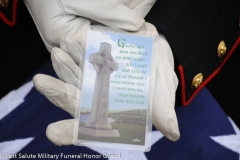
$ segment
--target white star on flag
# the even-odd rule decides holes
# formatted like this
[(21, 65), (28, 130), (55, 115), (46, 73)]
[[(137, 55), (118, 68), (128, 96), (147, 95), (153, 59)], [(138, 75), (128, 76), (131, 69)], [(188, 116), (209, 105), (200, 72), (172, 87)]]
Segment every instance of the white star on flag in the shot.
[(3, 160), (8, 160), (7, 156), (16, 154), (26, 146), (34, 139), (33, 137), (29, 137), (29, 138), (22, 139), (18, 139), (4, 142), (0, 143), (0, 153), (2, 154), (0, 158)]
[[(16, 90), (14, 90), (10, 92), (4, 97), (0, 100), (0, 120), (2, 119), (12, 111), (16, 108), (22, 103), (24, 102), (24, 99), (26, 95), (30, 92), (33, 87), (33, 82), (31, 81), (29, 82), (28, 82)], [(0, 153), (5, 153), (3, 154), (11, 155), (16, 154), (26, 146), (35, 138), (31, 137), (28, 137), (30, 138), (18, 139), (9, 141), (1, 142), (0, 145)], [(2, 155), (0, 159), (7, 160), (6, 155)]]
[(14, 90), (10, 92), (0, 100), (0, 121), (3, 118), (16, 108), (22, 103), (24, 102), (24, 99), (26, 95), (30, 92), (33, 87), (33, 82), (31, 81), (29, 82), (28, 82), (16, 90)]
[(238, 153), (239, 155), (239, 160), (240, 160), (240, 131), (238, 127), (236, 125), (229, 116), (228, 118), (229, 120), (232, 125), (234, 130), (236, 134), (225, 135), (219, 136), (211, 136), (210, 138), (221, 145), (229, 149), (234, 152)]

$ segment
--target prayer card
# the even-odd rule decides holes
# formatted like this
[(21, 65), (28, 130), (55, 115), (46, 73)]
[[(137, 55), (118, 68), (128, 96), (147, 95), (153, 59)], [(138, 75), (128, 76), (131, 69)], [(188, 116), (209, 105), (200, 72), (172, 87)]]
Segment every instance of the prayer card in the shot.
[(88, 33), (83, 66), (83, 77), (81, 89), (81, 103), (76, 112), (76, 121), (74, 131), (74, 144), (76, 145), (102, 147), (138, 150), (146, 151), (150, 150), (152, 125), (151, 121), (149, 105), (151, 67), (153, 48), (153, 44), (154, 38), (149, 36), (144, 36), (125, 34), (118, 34), (106, 32), (90, 31)]

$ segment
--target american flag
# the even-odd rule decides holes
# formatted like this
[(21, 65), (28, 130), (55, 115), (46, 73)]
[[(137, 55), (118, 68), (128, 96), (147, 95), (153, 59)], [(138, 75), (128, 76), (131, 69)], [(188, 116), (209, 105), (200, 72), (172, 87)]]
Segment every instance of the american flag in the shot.
[[(53, 144), (46, 138), (45, 133), (47, 125), (60, 120), (73, 118), (69, 114), (56, 107), (48, 101), (45, 97), (35, 90), (33, 86), (32, 77), (30, 77), (25, 84), (16, 90), (12, 91), (0, 100), (0, 159), (107, 159), (111, 160), (115, 159), (128, 160), (196, 160), (240, 160), (240, 131), (231, 118), (227, 116), (206, 88), (203, 88), (199, 94), (195, 98), (188, 107), (175, 107), (178, 119), (181, 136), (177, 142), (172, 142), (167, 139), (158, 131), (153, 126), (152, 137), (152, 144), (151, 151), (146, 152), (89, 147), (69, 146), (58, 147)], [(50, 62), (41, 68), (35, 73), (43, 73), (56, 77)]]

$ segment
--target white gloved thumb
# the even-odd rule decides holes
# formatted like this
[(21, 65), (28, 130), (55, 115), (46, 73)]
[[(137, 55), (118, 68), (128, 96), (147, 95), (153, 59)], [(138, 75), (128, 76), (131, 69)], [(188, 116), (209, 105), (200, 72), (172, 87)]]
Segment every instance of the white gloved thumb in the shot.
[(178, 127), (178, 123), (174, 107), (175, 103), (175, 93), (177, 88), (178, 82), (177, 76), (174, 71), (174, 65), (172, 53), (171, 49), (166, 40), (162, 35), (156, 38), (157, 53), (153, 59), (153, 63), (155, 70), (153, 70), (152, 79), (151, 89), (152, 89), (151, 93), (154, 95), (151, 99), (153, 103), (152, 104), (152, 120), (155, 127), (160, 131), (169, 139), (172, 141), (178, 140), (180, 136), (179, 128)]

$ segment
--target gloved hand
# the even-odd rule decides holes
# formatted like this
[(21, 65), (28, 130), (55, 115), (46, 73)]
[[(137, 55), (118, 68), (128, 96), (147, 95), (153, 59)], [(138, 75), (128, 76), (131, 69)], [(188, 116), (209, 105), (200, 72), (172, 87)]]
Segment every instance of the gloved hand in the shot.
[[(43, 94), (53, 103), (69, 113), (74, 117), (75, 109), (80, 103), (80, 93), (81, 91), (79, 87), (82, 79), (82, 73), (83, 51), (80, 46), (76, 42), (69, 38), (61, 39), (61, 49), (57, 48), (53, 48), (51, 55), (53, 66), (57, 74), (62, 81), (59, 80), (46, 75), (36, 75), (34, 79), (35, 88)], [(171, 49), (163, 36), (157, 36), (155, 43), (159, 48), (159, 50), (153, 50), (153, 63), (152, 61), (153, 68), (151, 77), (150, 98), (150, 103), (149, 105), (152, 109), (152, 117), (153, 123), (157, 129), (161, 131), (168, 139), (175, 141), (180, 137), (179, 133), (176, 115), (174, 110), (175, 92), (178, 82), (173, 69), (173, 61)], [(47, 137), (54, 143), (58, 145), (67, 145), (72, 143), (73, 128), (74, 120), (64, 120), (49, 125), (47, 129)], [(146, 23), (141, 31), (147, 31), (145, 36), (150, 36), (149, 33), (156, 33), (155, 27), (150, 24)], [(106, 31), (109, 29), (107, 28), (99, 26), (94, 26), (95, 30), (102, 31)], [(125, 33), (122, 31), (116, 31), (119, 33)], [(75, 63), (80, 64), (81, 68)], [(136, 31), (135, 35), (139, 35)], [(70, 58), (74, 56), (74, 60)]]
[[(48, 98), (51, 102), (70, 113), (73, 116), (75, 112), (75, 108), (80, 104), (80, 91), (79, 87), (81, 83), (82, 72), (82, 68), (79, 69), (82, 63), (86, 38), (85, 34), (88, 29), (103, 31), (123, 33), (123, 31), (100, 26), (89, 26), (81, 28), (73, 35), (66, 32), (66, 35), (62, 34), (60, 36), (65, 36), (64, 40), (61, 40), (61, 49), (54, 48), (52, 52), (52, 59), (54, 68), (59, 77), (63, 82), (46, 75), (38, 75), (34, 77), (34, 83), (36, 88)], [(177, 85), (177, 79), (173, 69), (173, 61), (171, 49), (165, 39), (160, 35), (155, 42), (161, 50), (155, 50), (154, 53), (153, 69), (151, 79), (150, 105), (152, 108), (152, 113), (153, 123), (157, 129), (158, 129), (168, 138), (174, 141), (180, 138), (177, 121), (174, 109), (175, 96), (175, 92)], [(47, 130), (47, 135), (50, 140), (57, 145), (68, 145), (72, 143), (73, 127), (73, 120), (66, 120), (50, 124)], [(155, 27), (150, 24), (145, 23), (141, 30), (147, 34), (152, 33), (158, 34)], [(76, 17), (82, 20), (83, 19), (85, 23), (90, 24), (87, 19)], [(56, 38), (54, 43), (58, 44)], [(133, 34), (138, 34), (138, 31)], [(51, 39), (50, 34), (48, 39)], [(35, 17), (33, 18), (37, 21)], [(67, 55), (64, 51), (68, 53)], [(43, 25), (42, 29), (44, 29)]]
[[(139, 30), (142, 26), (144, 22), (142, 15), (145, 16), (151, 8), (155, 2), (155, 0), (141, 0), (143, 1), (135, 0), (70, 0), (24, 0), (27, 7), (33, 18), (41, 36), (46, 46), (49, 51), (54, 47), (59, 47), (60, 38), (64, 36), (70, 37), (77, 41), (81, 46), (85, 46), (85, 44), (80, 44), (81, 38), (85, 39), (85, 37), (80, 37), (80, 35), (85, 36), (81, 33), (87, 33), (86, 31), (90, 29), (91, 22), (87, 19), (93, 20), (97, 22), (111, 27), (115, 27), (126, 30), (131, 31), (135, 31)], [(126, 5), (122, 4), (125, 3)]]

